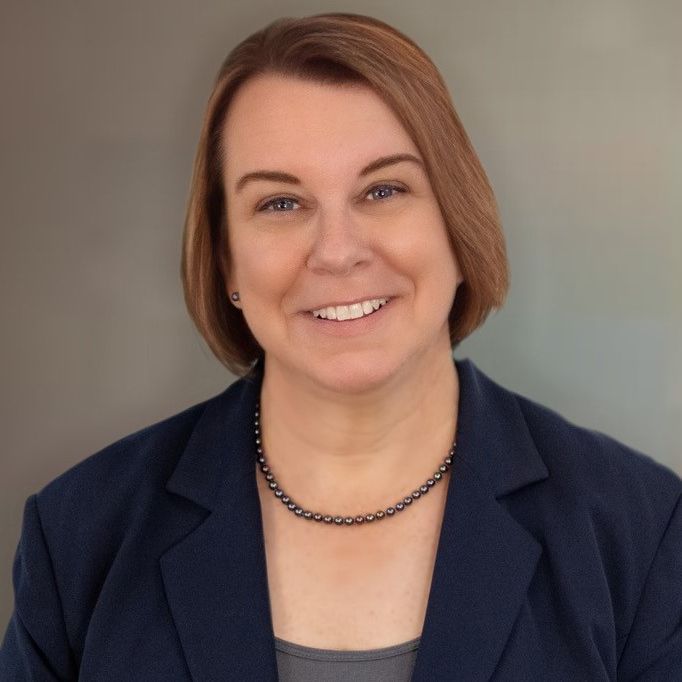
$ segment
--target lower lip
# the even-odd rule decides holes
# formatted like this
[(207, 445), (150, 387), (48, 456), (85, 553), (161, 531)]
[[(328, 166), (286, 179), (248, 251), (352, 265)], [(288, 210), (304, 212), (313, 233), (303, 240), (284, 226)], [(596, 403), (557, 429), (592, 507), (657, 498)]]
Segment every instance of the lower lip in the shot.
[(340, 321), (317, 318), (311, 313), (301, 313), (319, 332), (333, 336), (353, 336), (369, 332), (381, 325), (392, 307), (394, 303), (394, 299), (392, 299), (372, 313), (358, 318)]

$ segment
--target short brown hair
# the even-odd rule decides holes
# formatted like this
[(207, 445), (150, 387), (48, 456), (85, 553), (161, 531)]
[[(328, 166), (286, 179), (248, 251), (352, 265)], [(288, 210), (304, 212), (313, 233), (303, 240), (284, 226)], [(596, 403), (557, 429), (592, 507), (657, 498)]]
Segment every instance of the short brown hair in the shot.
[(349, 13), (329, 13), (300, 18), (282, 17), (243, 40), (229, 53), (218, 73), (206, 110), (194, 164), (184, 231), (181, 273), (186, 304), (193, 320), (214, 354), (232, 373), (244, 376), (264, 351), (251, 332), (241, 311), (231, 304), (225, 287), (231, 260), (226, 234), (226, 203), (222, 172), (222, 129), (227, 109), (238, 88), (248, 79), (261, 74), (281, 74), (329, 84), (362, 83), (374, 89), (398, 117), (424, 158), (425, 166), (463, 276), (448, 318), (452, 349), (484, 322), (491, 310), (501, 308), (509, 287), (509, 272), (504, 238), (492, 187), (452, 104), (446, 85), (432, 60), (410, 39), (386, 23), (371, 17)]

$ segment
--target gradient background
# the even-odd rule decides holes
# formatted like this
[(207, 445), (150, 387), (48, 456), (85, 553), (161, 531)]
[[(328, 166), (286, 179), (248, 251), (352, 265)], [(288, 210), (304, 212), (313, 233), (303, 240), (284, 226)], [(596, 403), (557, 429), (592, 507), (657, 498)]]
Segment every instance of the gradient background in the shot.
[(423, 47), (443, 73), (457, 109), (495, 188), (508, 242), (512, 285), (507, 304), (455, 352), (457, 357), (470, 357), (498, 382), (552, 408), (577, 423), (608, 433), (682, 473), (682, 80), (682, 3), (672, 0), (546, 2), (542, 0), (407, 2), (249, 2), (157, 0), (101, 2), (3, 0), (0, 10), (0, 193), (2, 342), (0, 486), (0, 634), (4, 631), (12, 606), (11, 568), (26, 498), (75, 463), (121, 437), (217, 393), (235, 380), (212, 356), (185, 312), (179, 273), (182, 224), (195, 147), (210, 86), (222, 59), (237, 42), (279, 16), (348, 11), (373, 15), (397, 27)]

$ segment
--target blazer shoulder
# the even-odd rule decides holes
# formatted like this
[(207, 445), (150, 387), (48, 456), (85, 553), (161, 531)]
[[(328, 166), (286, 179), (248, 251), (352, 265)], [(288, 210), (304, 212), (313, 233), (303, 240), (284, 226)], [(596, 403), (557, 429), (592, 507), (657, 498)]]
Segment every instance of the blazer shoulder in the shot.
[(564, 488), (569, 489), (575, 494), (616, 507), (629, 507), (633, 509), (641, 509), (643, 505), (660, 512), (667, 520), (670, 511), (682, 494), (682, 478), (673, 470), (655, 459), (649, 454), (635, 448), (601, 431), (576, 424), (558, 412), (518, 393), (514, 393), (536, 447), (544, 461), (554, 481), (559, 481)]
[(155, 490), (162, 488), (172, 473), (198, 421), (208, 405), (223, 395), (218, 395), (190, 406), (177, 413), (135, 431), (107, 445), (69, 468), (48, 483), (35, 494), (37, 504), (43, 518), (56, 520), (95, 515), (101, 519), (116, 515), (129, 503), (151, 496)]
[[(599, 630), (594, 610), (600, 587), (605, 587), (599, 617), (613, 620), (619, 660), (625, 661), (623, 672), (635, 661), (635, 669), (641, 670), (645, 660), (658, 661), (664, 649), (670, 653), (673, 640), (678, 643), (680, 600), (669, 596), (679, 593), (682, 544), (682, 480), (678, 474), (646, 453), (600, 431), (576, 424), (561, 414), (524, 396), (514, 393), (534, 449), (545, 464), (548, 474), (541, 482), (505, 500), (506, 508), (542, 546), (546, 567), (556, 577), (555, 592), (574, 599), (575, 611), (589, 615), (591, 636)], [(627, 644), (631, 653), (620, 659)]]

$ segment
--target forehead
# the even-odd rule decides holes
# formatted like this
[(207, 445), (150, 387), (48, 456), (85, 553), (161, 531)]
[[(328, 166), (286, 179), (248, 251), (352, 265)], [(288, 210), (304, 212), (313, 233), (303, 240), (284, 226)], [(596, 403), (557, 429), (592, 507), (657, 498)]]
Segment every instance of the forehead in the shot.
[(225, 172), (228, 177), (257, 168), (295, 167), (300, 169), (324, 167), (355, 170), (370, 159), (398, 152), (411, 152), (418, 156), (418, 151), (411, 138), (389, 106), (370, 87), (360, 84), (327, 85), (292, 77), (269, 74), (253, 78), (240, 87), (230, 105), (223, 126), (223, 144), (225, 151)]

